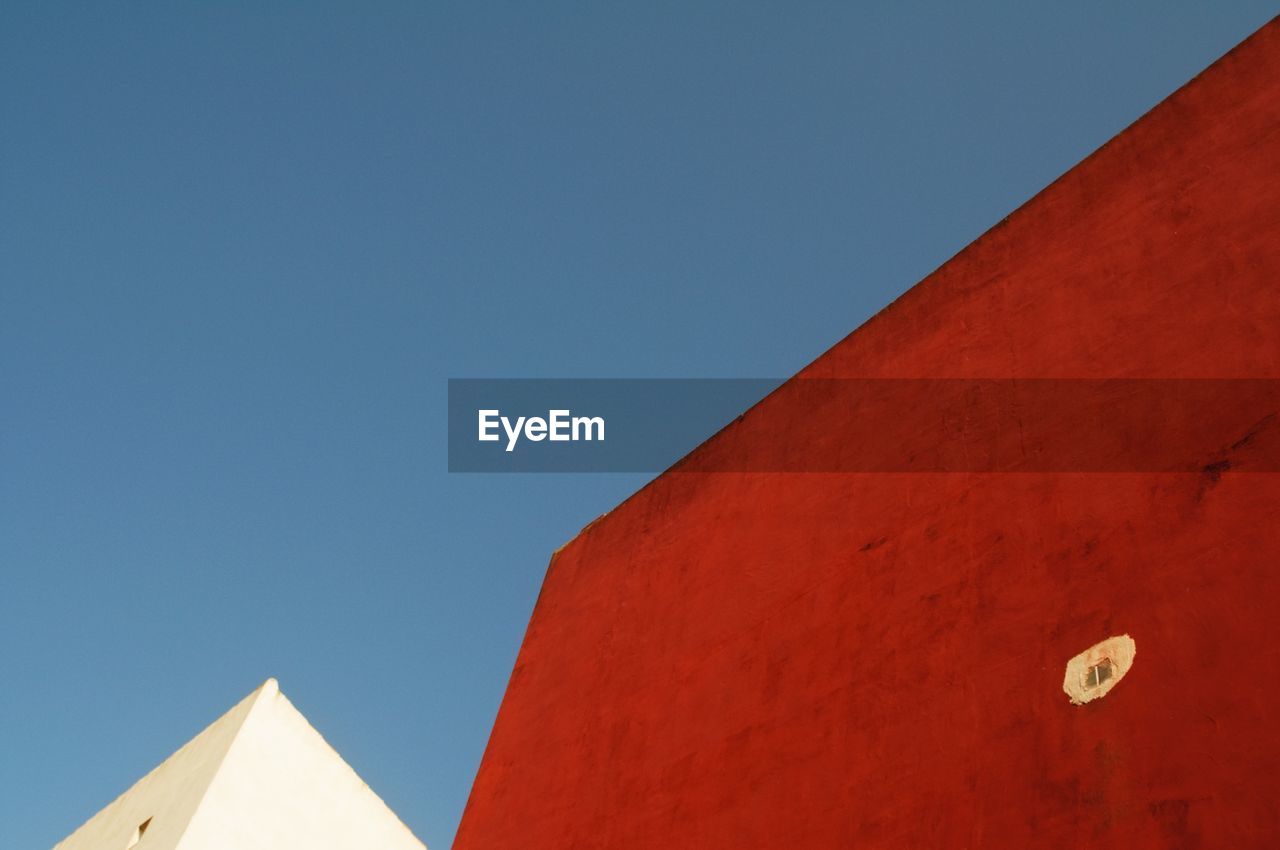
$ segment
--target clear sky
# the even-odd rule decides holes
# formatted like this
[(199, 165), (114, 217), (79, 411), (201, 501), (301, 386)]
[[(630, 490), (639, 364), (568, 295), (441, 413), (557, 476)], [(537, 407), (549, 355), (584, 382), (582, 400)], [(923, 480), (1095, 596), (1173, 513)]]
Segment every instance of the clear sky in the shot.
[(437, 850), (450, 843), (551, 551), (646, 480), (636, 475), (449, 476), (446, 471), (444, 400), (447, 377), (782, 376), (798, 369), (1268, 19), (1275, 2), (1013, 2), (496, 4), (356, 3), (14, 3), (0, 5), (0, 829), (0, 847), (48, 848), (268, 676), (278, 676), (285, 692), (414, 831)]

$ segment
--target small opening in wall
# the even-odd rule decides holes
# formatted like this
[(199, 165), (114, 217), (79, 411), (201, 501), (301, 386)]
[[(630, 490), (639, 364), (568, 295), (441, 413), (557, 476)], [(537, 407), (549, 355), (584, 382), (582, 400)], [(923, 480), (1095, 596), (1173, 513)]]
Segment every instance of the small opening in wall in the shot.
[(1136, 646), (1132, 637), (1127, 634), (1113, 636), (1076, 655), (1067, 662), (1062, 687), (1074, 705), (1082, 705), (1107, 695), (1131, 670), (1136, 654)]
[(1085, 674), (1083, 686), (1087, 690), (1096, 688), (1113, 677), (1114, 667), (1110, 658), (1103, 658), (1095, 664), (1088, 667)]
[(152, 818), (148, 818), (140, 824), (139, 824), (125, 850), (133, 850), (140, 842), (152, 821)]

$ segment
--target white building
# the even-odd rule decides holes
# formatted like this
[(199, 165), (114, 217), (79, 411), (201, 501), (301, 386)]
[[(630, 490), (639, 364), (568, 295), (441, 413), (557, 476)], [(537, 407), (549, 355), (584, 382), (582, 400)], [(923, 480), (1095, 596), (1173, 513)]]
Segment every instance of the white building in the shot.
[(54, 848), (60, 850), (356, 850), (426, 850), (424, 846), (280, 692), (275, 679), (270, 679)]

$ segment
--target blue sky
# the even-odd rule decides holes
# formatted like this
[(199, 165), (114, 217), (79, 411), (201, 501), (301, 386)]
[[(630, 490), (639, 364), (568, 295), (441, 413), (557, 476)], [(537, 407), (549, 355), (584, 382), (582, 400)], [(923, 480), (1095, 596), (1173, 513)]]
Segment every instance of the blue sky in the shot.
[(438, 850), (450, 842), (551, 551), (644, 482), (642, 475), (449, 476), (444, 469), (447, 377), (723, 377), (788, 375), (817, 355), (1276, 13), (1273, 2), (1009, 3), (612, 4), (6, 3), (0, 10), (0, 690), (0, 846), (48, 848), (269, 675), (417, 834)]

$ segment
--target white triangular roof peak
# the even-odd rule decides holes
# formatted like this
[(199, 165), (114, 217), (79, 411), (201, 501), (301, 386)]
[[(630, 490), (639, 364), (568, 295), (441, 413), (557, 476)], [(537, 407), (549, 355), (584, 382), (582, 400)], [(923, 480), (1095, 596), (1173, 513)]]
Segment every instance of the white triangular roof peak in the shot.
[(53, 850), (354, 850), (374, 847), (384, 850), (426, 850), (424, 846), (280, 692), (277, 682), (271, 678), (60, 843)]

